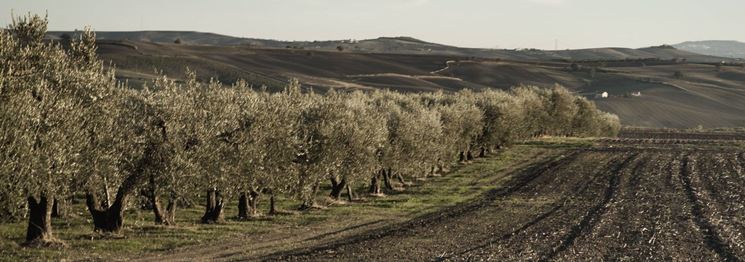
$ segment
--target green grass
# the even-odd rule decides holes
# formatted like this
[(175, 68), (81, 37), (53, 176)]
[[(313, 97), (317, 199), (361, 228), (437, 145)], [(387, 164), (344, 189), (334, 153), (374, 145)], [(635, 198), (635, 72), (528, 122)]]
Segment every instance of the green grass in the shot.
[[(319, 200), (332, 204), (326, 208), (300, 212), (296, 210), (300, 202), (289, 199), (280, 199), (277, 206), (282, 210), (293, 211), (286, 215), (265, 216), (249, 221), (238, 221), (232, 218), (237, 214), (236, 203), (230, 203), (225, 210), (227, 220), (224, 224), (204, 225), (198, 223), (203, 211), (201, 206), (177, 211), (177, 227), (154, 226), (151, 211), (132, 208), (127, 211), (124, 230), (118, 236), (106, 236), (95, 233), (87, 211), (82, 203), (71, 206), (73, 211), (66, 219), (54, 219), (53, 224), (56, 236), (67, 244), (67, 248), (32, 248), (22, 247), (26, 228), (25, 222), (0, 224), (0, 260), (18, 260), (101, 259), (138, 256), (143, 254), (251, 235), (270, 235), (279, 232), (293, 232), (296, 228), (331, 226), (342, 221), (355, 221), (359, 222), (384, 220), (390, 223), (400, 222), (428, 212), (470, 200), (508, 180), (507, 172), (519, 164), (538, 160), (539, 156), (548, 157), (568, 147), (587, 146), (589, 140), (555, 139), (547, 142), (533, 142), (514, 146), (498, 154), (474, 161), (470, 164), (453, 167), (451, 172), (440, 177), (431, 177), (423, 181), (414, 181), (414, 185), (401, 192), (379, 197), (373, 197), (362, 194), (363, 199), (350, 203), (336, 203), (325, 198), (326, 192), (320, 192)], [(268, 202), (265, 196), (259, 208), (268, 210)], [(358, 193), (364, 193), (363, 182), (359, 181)]]
[(571, 149), (583, 147), (588, 147), (592, 146), (596, 144), (596, 138), (586, 138), (564, 137), (545, 137), (525, 142), (524, 145), (530, 145), (543, 147), (547, 148), (564, 149)]

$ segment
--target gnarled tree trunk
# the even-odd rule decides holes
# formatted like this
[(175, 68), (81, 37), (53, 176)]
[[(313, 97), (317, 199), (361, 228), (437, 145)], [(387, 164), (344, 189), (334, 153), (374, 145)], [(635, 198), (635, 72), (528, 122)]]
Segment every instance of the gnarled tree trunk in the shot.
[[(94, 193), (88, 192), (86, 195), (86, 204), (94, 222), (94, 230), (98, 232), (117, 233), (120, 231), (123, 225), (123, 216), (129, 197), (134, 190), (142, 181), (144, 177), (144, 167), (150, 163), (140, 165), (142, 165), (139, 169), (127, 177), (118, 190), (113, 203), (109, 206), (101, 203)], [(151, 160), (143, 160), (147, 161)]]
[(250, 204), (250, 197), (248, 193), (246, 192), (241, 192), (239, 197), (238, 208), (238, 216), (237, 218), (241, 220), (246, 220), (250, 217), (252, 212), (253, 212), (253, 209)]
[(205, 212), (200, 222), (207, 224), (216, 223), (220, 223), (224, 221), (223, 212), (224, 202), (220, 192), (215, 189), (210, 189), (207, 193), (207, 201), (205, 207)]
[(270, 199), (269, 215), (276, 215), (277, 213), (276, 205), (275, 196), (273, 192), (271, 192)]
[(372, 176), (371, 183), (369, 189), (369, 193), (377, 195), (382, 194), (382, 191), (379, 177), (383, 176), (382, 175), (381, 173), (385, 171), (381, 170), (377, 172)]
[(330, 196), (337, 200), (341, 197), (342, 192), (346, 185), (346, 179), (341, 179), (341, 181), (339, 181), (337, 176), (336, 178), (335, 176), (330, 178), (332, 186)]
[(117, 194), (117, 197), (112, 205), (108, 207), (102, 206), (95, 195), (89, 192), (86, 196), (86, 204), (92, 216), (94, 224), (94, 230), (98, 232), (117, 233), (119, 232), (123, 224), (123, 214), (126, 203), (128, 197)]
[(304, 197), (302, 202), (299, 208), (299, 210), (305, 210), (310, 209), (316, 206), (316, 200), (315, 198), (319, 190), (319, 188), (321, 183), (322, 182), (318, 179), (317, 178), (313, 185), (312, 189), (309, 195)]
[[(93, 192), (95, 190), (90, 190), (86, 195), (86, 204), (92, 216), (94, 224), (94, 230), (98, 232), (117, 233), (120, 231), (123, 225), (123, 213), (126, 207), (128, 199), (132, 192), (147, 179), (147, 172), (159, 172), (164, 168), (162, 165), (165, 161), (160, 153), (165, 151), (164, 146), (166, 146), (165, 130), (162, 126), (162, 131), (163, 141), (149, 143), (142, 156), (134, 163), (133, 167), (118, 189), (114, 200), (111, 205), (102, 205)], [(105, 190), (107, 195), (109, 190)]]
[(249, 193), (250, 198), (248, 200), (250, 209), (249, 213), (251, 216), (255, 216), (259, 215), (259, 213), (258, 204), (260, 195), (259, 191), (255, 190), (250, 190)]
[(392, 169), (390, 168), (388, 168), (386, 172), (386, 169), (382, 169), (381, 173), (383, 177), (385, 188), (389, 190), (393, 191), (394, 189), (391, 182)]
[(65, 200), (58, 198), (54, 198), (52, 209), (52, 214), (50, 215), (54, 218), (60, 218), (66, 216), (65, 204)]
[(176, 199), (172, 196), (168, 201), (167, 207), (164, 209), (161, 204), (160, 199), (158, 195), (153, 195), (151, 199), (153, 205), (153, 209), (155, 218), (155, 223), (157, 224), (169, 226), (170, 225), (175, 225)]
[(354, 197), (353, 190), (351, 184), (352, 183), (348, 183), (346, 187), (347, 188), (348, 200), (349, 202), (353, 201)]
[(407, 186), (408, 184), (404, 179), (402, 174), (399, 172), (397, 172), (396, 175), (397, 180), (403, 185), (401, 186)]
[(43, 194), (39, 197), (29, 196), (27, 200), (28, 202), (29, 215), (28, 226), (26, 236), (26, 244), (34, 244), (38, 243), (41, 244), (50, 242), (54, 239), (51, 222), (51, 218), (53, 203), (53, 197)]
[(164, 209), (161, 203), (159, 194), (158, 193), (157, 186), (154, 175), (150, 175), (150, 190), (149, 194), (150, 200), (154, 214), (154, 218), (155, 224), (162, 225), (175, 225), (176, 200), (176, 196), (173, 192), (168, 200), (168, 206)]

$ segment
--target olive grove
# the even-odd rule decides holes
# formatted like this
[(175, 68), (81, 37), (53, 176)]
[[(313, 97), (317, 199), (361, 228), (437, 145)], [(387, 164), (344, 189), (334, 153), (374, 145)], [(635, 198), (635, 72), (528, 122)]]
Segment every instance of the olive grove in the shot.
[[(125, 210), (134, 206), (136, 197), (145, 197), (154, 215), (154, 224), (174, 225), (177, 205), (204, 203), (203, 223), (220, 223), (224, 218), (224, 206), (230, 203), (238, 203), (238, 218), (245, 219), (260, 214), (257, 203), (261, 200), (270, 201), (269, 215), (276, 212), (274, 201), (278, 196), (300, 200), (302, 209), (312, 208), (319, 194), (339, 199), (345, 192), (350, 200), (363, 188), (370, 194), (382, 194), (405, 187), (410, 179), (434, 175), (459, 162), (465, 162), (519, 141), (542, 135), (571, 136), (614, 136), (620, 127), (618, 118), (598, 110), (592, 102), (558, 86), (552, 89), (517, 87), (510, 91), (492, 90), (407, 94), (390, 91), (331, 91), (321, 94), (305, 89), (296, 81), (290, 82), (283, 92), (271, 93), (250, 88), (245, 81), (226, 86), (215, 80), (199, 82), (195, 72), (189, 72), (184, 82), (161, 76), (141, 90), (130, 89), (115, 80), (113, 71), (105, 69), (96, 56), (95, 36), (89, 31), (66, 43), (44, 39), (47, 22), (42, 16), (17, 17), (6, 30), (0, 32), (0, 213), (3, 219), (28, 219), (27, 242), (43, 244), (56, 242), (51, 223), (54, 202), (83, 197), (94, 231), (117, 234), (123, 226)], [(326, 183), (331, 184), (331, 192), (320, 192)]]

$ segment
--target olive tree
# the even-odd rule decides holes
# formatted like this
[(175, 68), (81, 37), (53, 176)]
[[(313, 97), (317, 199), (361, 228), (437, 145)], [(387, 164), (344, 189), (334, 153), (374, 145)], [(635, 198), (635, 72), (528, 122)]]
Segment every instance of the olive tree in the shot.
[[(297, 91), (294, 95), (297, 99), (295, 105), (297, 110), (295, 124), (292, 128), (292, 145), (294, 153), (293, 170), (296, 178), (291, 178), (297, 184), (293, 189), (296, 193), (296, 197), (302, 199), (301, 209), (313, 207), (315, 195), (322, 179), (333, 173), (335, 164), (335, 153), (331, 136), (339, 120), (330, 100), (322, 97), (312, 92), (303, 94)], [(293, 88), (299, 88), (299, 84), (295, 82)]]
[[(92, 216), (95, 231), (117, 233), (123, 227), (123, 213), (128, 206), (130, 199), (151, 173), (164, 172), (170, 154), (165, 131), (165, 126), (162, 116), (162, 111), (150, 103), (148, 98), (138, 91), (122, 88), (117, 88), (97, 101), (86, 116), (86, 147), (82, 155), (85, 168), (79, 178), (84, 180), (87, 207)], [(113, 198), (110, 191), (115, 191)]]
[(3, 68), (2, 94), (4, 139), (9, 143), (3, 143), (3, 151), (9, 156), (3, 162), (4, 169), (19, 175), (18, 184), (28, 196), (29, 226), (27, 234), (27, 242), (49, 242), (53, 240), (50, 219), (55, 198), (61, 193), (71, 193), (74, 183), (82, 180), (90, 169), (90, 151), (94, 143), (89, 131), (97, 125), (95, 116), (100, 113), (97, 109), (117, 93), (113, 72), (103, 70), (95, 54), (95, 36), (89, 31), (84, 32), (80, 38), (70, 43), (69, 49), (65, 50), (53, 42), (44, 41), (47, 21), (37, 16), (15, 19), (9, 30), (2, 32)]
[(381, 152), (382, 166), (387, 168), (383, 175), (386, 186), (390, 188), (390, 178), (395, 174), (402, 184), (406, 185), (402, 175), (405, 174), (413, 176), (424, 174), (427, 165), (436, 163), (440, 150), (442, 134), (442, 126), (440, 120), (440, 114), (435, 110), (426, 108), (410, 96), (388, 92), (376, 94), (378, 100), (377, 105), (386, 114), (387, 120), (388, 135), (386, 147)]
[[(350, 94), (341, 94), (333, 93), (327, 96), (332, 107), (331, 111), (335, 119), (328, 136), (330, 141), (329, 159), (327, 162), (331, 164), (329, 171), (333, 174), (331, 178), (332, 184), (332, 196), (338, 199), (344, 186), (346, 186), (349, 200), (353, 199), (352, 182), (363, 180), (367, 180), (372, 173), (374, 178), (377, 170), (381, 168), (378, 161), (378, 154), (385, 145), (387, 137), (387, 129), (384, 117), (375, 111), (368, 96), (361, 92), (354, 92)], [(373, 193), (380, 193), (379, 185), (374, 179), (373, 186), (377, 186)]]
[(525, 109), (519, 101), (515, 97), (508, 93), (500, 90), (489, 90), (481, 93), (476, 103), (483, 113), (484, 127), (478, 143), (485, 148), (490, 148), (494, 147), (499, 148), (510, 144), (521, 138), (522, 135), (520, 127), (525, 119)]
[(56, 44), (44, 41), (47, 24), (47, 20), (38, 16), (13, 18), (13, 23), (0, 34), (0, 58), (3, 65), (0, 78), (0, 98), (2, 121), (0, 127), (3, 135), (0, 149), (3, 153), (0, 165), (1, 177), (5, 184), (11, 185), (8, 197), (25, 195), (28, 205), (28, 229), (26, 235), (27, 243), (47, 244), (55, 242), (51, 224), (52, 204), (58, 193), (64, 192), (64, 185), (73, 178), (79, 167), (79, 154), (83, 140), (81, 133), (84, 105), (87, 101), (86, 93), (88, 75), (100, 76), (100, 71), (86, 72), (89, 68), (80, 63)]
[(512, 89), (511, 92), (520, 105), (523, 107), (524, 117), (522, 123), (520, 123), (520, 132), (524, 138), (536, 137), (542, 135), (546, 132), (544, 129), (547, 124), (553, 120), (549, 118), (547, 110), (548, 101), (546, 93), (551, 91), (533, 86), (519, 86)]
[(243, 135), (244, 139), (239, 145), (238, 153), (240, 160), (239, 180), (242, 188), (241, 195), (244, 200), (244, 208), (255, 215), (258, 211), (257, 206), (259, 198), (262, 194), (266, 193), (270, 195), (270, 213), (275, 212), (274, 199), (276, 194), (290, 189), (294, 178), (295, 162), (298, 156), (296, 131), (301, 105), (304, 99), (298, 82), (294, 81), (282, 92), (273, 94), (262, 92), (256, 94), (252, 101), (243, 104), (241, 111), (243, 121), (253, 123)]
[[(152, 94), (154, 103), (163, 111), (164, 135), (168, 143), (171, 156), (164, 172), (150, 175), (150, 197), (157, 223), (174, 224), (176, 201), (187, 196), (198, 188), (206, 189), (205, 212), (201, 219), (203, 223), (212, 223), (221, 222), (224, 218), (223, 210), (226, 201), (235, 190), (232, 181), (238, 178), (241, 167), (238, 151), (242, 132), (249, 128), (248, 123), (242, 119), (241, 98), (236, 87), (226, 87), (214, 80), (204, 83), (197, 80), (196, 73), (187, 69), (186, 80), (182, 85), (163, 76), (154, 81)], [(164, 192), (169, 196), (169, 202), (166, 208), (162, 208), (159, 198)], [(143, 93), (151, 93), (147, 88)]]
[(565, 136), (570, 135), (572, 127), (572, 124), (578, 109), (575, 100), (575, 96), (570, 93), (566, 88), (558, 85), (553, 87), (548, 95), (546, 109), (547, 107), (547, 112), (551, 121), (547, 123), (548, 128), (546, 133), (550, 135)]
[(438, 166), (443, 160), (447, 163), (452, 161), (455, 154), (459, 154), (459, 161), (465, 161), (467, 157), (470, 153), (483, 128), (483, 116), (482, 112), (475, 104), (475, 97), (473, 93), (469, 91), (461, 91), (450, 99), (441, 98), (438, 104), (437, 109), (441, 116), (442, 134), (443, 138), (441, 144), (443, 148), (442, 153), (439, 157)]

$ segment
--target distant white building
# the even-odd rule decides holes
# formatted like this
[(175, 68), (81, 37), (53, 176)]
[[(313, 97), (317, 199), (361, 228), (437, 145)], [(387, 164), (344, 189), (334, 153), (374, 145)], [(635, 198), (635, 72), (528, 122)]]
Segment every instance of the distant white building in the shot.
[(639, 91), (631, 93), (632, 96), (639, 97), (641, 96), (641, 92)]
[(602, 92), (601, 94), (601, 98), (608, 98), (609, 95), (608, 92)]

